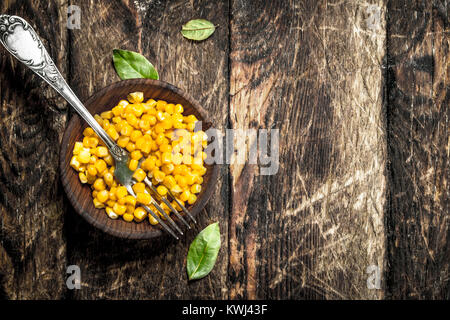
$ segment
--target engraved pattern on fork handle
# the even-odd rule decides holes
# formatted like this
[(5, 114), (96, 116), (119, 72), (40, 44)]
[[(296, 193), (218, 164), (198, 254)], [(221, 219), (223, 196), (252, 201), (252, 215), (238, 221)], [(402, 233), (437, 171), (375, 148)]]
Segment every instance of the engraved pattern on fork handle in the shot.
[[(16, 57), (19, 61), (23, 63), (40, 76), (57, 90), (62, 90), (64, 80), (44, 47), (42, 42), (29, 24), (23, 19), (17, 16), (0, 15), (0, 41), (9, 52)], [(32, 59), (26, 59), (23, 55), (22, 57), (23, 52), (19, 52), (10, 46), (7, 40), (10, 35), (14, 34), (14, 29), (20, 25), (24, 31), (28, 31), (35, 43), (30, 43), (30, 46), (34, 46), (40, 49), (41, 55), (40, 59), (37, 62)]]
[[(63, 96), (75, 110), (92, 128), (105, 143), (115, 160), (123, 161), (127, 157), (127, 153), (114, 142), (87, 110), (68, 85), (53, 62), (39, 37), (31, 26), (25, 20), (18, 16), (0, 15), (0, 41), (6, 49), (16, 58), (37, 74)], [(27, 41), (26, 46), (29, 51), (16, 50), (11, 44), (21, 41)], [(27, 59), (26, 54), (33, 50), (38, 50), (40, 54), (39, 59)], [(23, 37), (21, 38), (19, 33), (15, 33), (18, 26), (31, 36), (31, 41)], [(16, 36), (16, 39), (11, 39), (11, 43), (7, 39), (11, 36)]]

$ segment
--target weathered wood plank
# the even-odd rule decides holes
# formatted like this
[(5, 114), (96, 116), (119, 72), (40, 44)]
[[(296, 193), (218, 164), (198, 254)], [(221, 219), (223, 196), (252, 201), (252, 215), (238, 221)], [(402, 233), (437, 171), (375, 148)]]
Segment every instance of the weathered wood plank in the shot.
[[(224, 128), (227, 120), (228, 82), (228, 1), (203, 1), (199, 2), (185, 1), (158, 2), (148, 1), (97, 1), (82, 5), (83, 18), (81, 30), (73, 31), (72, 38), (71, 63), (72, 67), (71, 82), (76, 91), (84, 99), (106, 84), (119, 80), (112, 66), (112, 48), (120, 48), (142, 52), (159, 70), (160, 79), (176, 85), (196, 98), (209, 113), (218, 128)], [(199, 219), (198, 225), (180, 242), (159, 243), (144, 241), (130, 241), (113, 238), (94, 229), (73, 213), (69, 215), (71, 222), (67, 224), (68, 234), (68, 259), (70, 263), (79, 265), (82, 273), (82, 289), (72, 293), (72, 298), (79, 299), (109, 298), (113, 299), (202, 298), (228, 298), (226, 285), (228, 260), (227, 251), (228, 169), (223, 167), (220, 182), (206, 209)], [(222, 236), (222, 246), (216, 266), (208, 278), (199, 282), (187, 283), (185, 260), (189, 244), (199, 231), (213, 221), (220, 221)], [(220, 26), (210, 39), (197, 43), (185, 39), (180, 35), (181, 26), (189, 20), (198, 17), (209, 19)]]
[(232, 128), (280, 128), (280, 167), (277, 175), (261, 176), (256, 166), (232, 164), (230, 170), (232, 178), (232, 210), (230, 220), (230, 298), (325, 298), (330, 299), (353, 298), (382, 298), (382, 290), (368, 290), (366, 268), (375, 264), (383, 273), (385, 252), (384, 241), (383, 208), (385, 204), (386, 184), (384, 173), (386, 161), (386, 148), (383, 124), (381, 60), (384, 54), (384, 1), (370, 1), (381, 13), (374, 26), (368, 24), (368, 4), (348, 1), (246, 1), (231, 1), (231, 41), (230, 120)]
[[(66, 249), (63, 230), (64, 215), (62, 210), (64, 206), (62, 192), (59, 186), (58, 159), (59, 145), (66, 122), (66, 105), (56, 92), (48, 86), (37, 76), (16, 60), (1, 45), (0, 52), (0, 298), (11, 299), (53, 299), (65, 297), (65, 285)], [(47, 49), (62, 73), (66, 75), (67, 33), (66, 27), (67, 6), (64, 1), (2, 1), (0, 5), (0, 13), (20, 15), (28, 20), (42, 38)]]
[(448, 179), (449, 175), (448, 125), (450, 96), (449, 85), (449, 1), (390, 1), (388, 5), (387, 74), (388, 139), (390, 200), (388, 211), (388, 259), (389, 265), (387, 282), (389, 298), (402, 299), (448, 299), (450, 295), (449, 274), (450, 270), (449, 217), (448, 205), (449, 197)]
[[(57, 170), (58, 146), (67, 118), (66, 105), (59, 96), (0, 47), (0, 298), (148, 299), (165, 298), (305, 298), (309, 299), (374, 298), (449, 298), (448, 168), (449, 60), (448, 1), (344, 1), (165, 1), (129, 0), (76, 2), (2, 1), (0, 13), (18, 14), (29, 20), (42, 37), (49, 52), (82, 100), (111, 82), (118, 81), (111, 62), (111, 49), (118, 47), (141, 52), (158, 68), (161, 78), (185, 90), (202, 102), (219, 129), (280, 128), (280, 168), (276, 175), (262, 176), (258, 166), (233, 164), (222, 168), (220, 182), (196, 229), (179, 243), (120, 240), (99, 232), (75, 214), (61, 192)], [(200, 230), (214, 220), (221, 223), (222, 247), (217, 264), (207, 279), (187, 284), (185, 259), (189, 243)], [(181, 24), (198, 17), (207, 18), (220, 27), (210, 39), (196, 44), (181, 37)], [(72, 264), (81, 266), (82, 290), (66, 291), (65, 266)], [(66, 31), (66, 7), (72, 3), (82, 7), (81, 30)], [(382, 290), (368, 290), (366, 267), (376, 265), (383, 276)]]

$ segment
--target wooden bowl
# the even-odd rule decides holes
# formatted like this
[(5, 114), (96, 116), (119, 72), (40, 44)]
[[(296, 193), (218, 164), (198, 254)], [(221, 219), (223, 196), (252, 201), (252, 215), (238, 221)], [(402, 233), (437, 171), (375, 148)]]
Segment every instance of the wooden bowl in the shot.
[[(107, 233), (121, 238), (142, 239), (155, 238), (167, 233), (158, 225), (153, 227), (146, 218), (142, 223), (126, 222), (122, 219), (111, 220), (103, 209), (98, 209), (93, 206), (90, 186), (79, 181), (78, 173), (69, 165), (75, 141), (82, 141), (82, 132), (88, 124), (75, 114), (70, 121), (65, 131), (60, 152), (60, 168), (62, 183), (69, 200), (77, 212), (91, 224)], [(202, 123), (202, 129), (205, 131), (212, 126), (204, 109), (192, 97), (170, 84), (161, 81), (145, 79), (135, 79), (117, 82), (106, 87), (95, 94), (86, 101), (85, 106), (92, 114), (99, 114), (104, 111), (112, 109), (120, 100), (125, 99), (130, 92), (143, 91), (145, 99), (161, 99), (175, 104), (180, 103), (184, 108), (184, 115), (194, 114)], [(218, 165), (205, 165), (207, 169), (202, 186), (202, 190), (195, 203), (187, 208), (194, 217), (204, 208), (215, 187), (218, 173)], [(171, 216), (180, 227), (186, 227), (172, 214)]]

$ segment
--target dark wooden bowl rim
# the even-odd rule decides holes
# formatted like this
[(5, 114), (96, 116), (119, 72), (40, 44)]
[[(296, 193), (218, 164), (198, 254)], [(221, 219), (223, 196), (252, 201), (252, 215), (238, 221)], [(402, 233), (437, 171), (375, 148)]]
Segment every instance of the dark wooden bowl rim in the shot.
[[(77, 175), (74, 170), (65, 170), (68, 166), (66, 156), (67, 152), (72, 152), (73, 143), (70, 144), (73, 128), (82, 120), (76, 113), (70, 120), (64, 134), (60, 151), (59, 160), (59, 168), (63, 187), (68, 198), (77, 213), (81, 215), (87, 222), (107, 233), (121, 238), (138, 239), (153, 239), (167, 234), (159, 227), (155, 227), (149, 224), (147, 219), (140, 223), (145, 223), (149, 226), (144, 230), (137, 230), (135, 226), (136, 222), (127, 223), (128, 228), (119, 228), (113, 224), (120, 219), (114, 220), (108, 218), (111, 223), (103, 223), (97, 219), (86, 208), (82, 206), (78, 200), (79, 195), (72, 193), (71, 183), (80, 183)], [(181, 97), (192, 105), (192, 108), (199, 114), (202, 119), (206, 129), (212, 126), (212, 123), (208, 121), (207, 113), (196, 100), (180, 89), (168, 83), (159, 80), (143, 79), (133, 79), (116, 82), (102, 89), (90, 97), (85, 104), (89, 111), (92, 102), (106, 95), (113, 90), (132, 85), (144, 86), (149, 85), (161, 88), (163, 90), (170, 91)], [(210, 171), (209, 181), (204, 184), (204, 190), (200, 194), (196, 203), (188, 209), (195, 218), (206, 204), (214, 190), (217, 181), (218, 171), (218, 164), (207, 166)], [(175, 222), (181, 227), (185, 226), (174, 217)], [(104, 209), (94, 209), (95, 210), (102, 210), (105, 215)], [(88, 126), (83, 122), (82, 127)], [(83, 188), (90, 188), (86, 184)], [(112, 108), (110, 105), (106, 110)], [(175, 103), (178, 101), (170, 101)], [(158, 98), (157, 96), (151, 98)]]

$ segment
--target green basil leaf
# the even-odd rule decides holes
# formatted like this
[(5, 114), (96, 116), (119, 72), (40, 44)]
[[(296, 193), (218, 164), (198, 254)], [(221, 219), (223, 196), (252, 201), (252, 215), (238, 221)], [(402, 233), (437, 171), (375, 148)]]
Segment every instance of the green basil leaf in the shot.
[(116, 71), (122, 80), (128, 79), (143, 78), (154, 79), (158, 80), (159, 76), (157, 71), (154, 67), (145, 57), (138, 53), (126, 50), (114, 49), (113, 52), (113, 60)]
[(200, 232), (190, 245), (187, 258), (187, 272), (190, 280), (199, 279), (205, 277), (214, 267), (221, 244), (219, 225), (218, 222), (211, 224)]
[(196, 19), (188, 22), (184, 25), (182, 27), (181, 33), (185, 38), (198, 41), (205, 40), (214, 33), (215, 27), (212, 23), (207, 20), (203, 19)]

